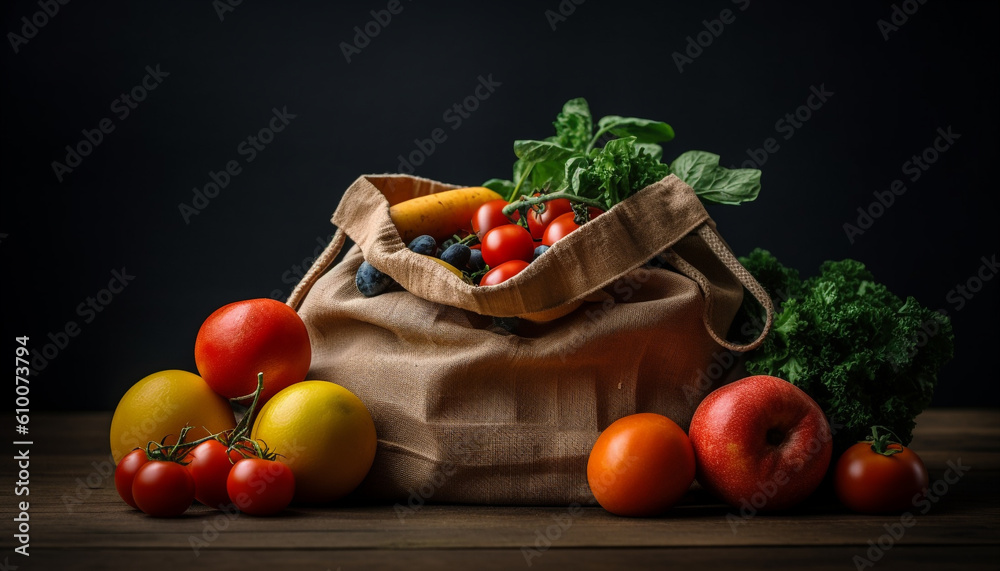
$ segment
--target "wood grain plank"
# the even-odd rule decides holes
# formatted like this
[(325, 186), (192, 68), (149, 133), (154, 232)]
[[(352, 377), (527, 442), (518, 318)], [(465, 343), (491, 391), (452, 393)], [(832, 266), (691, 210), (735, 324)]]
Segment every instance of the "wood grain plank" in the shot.
[[(40, 551), (32, 556), (32, 568), (47, 569), (113, 570), (210, 569), (217, 571), (244, 571), (248, 569), (310, 569), (318, 571), (350, 571), (356, 569), (378, 571), (465, 570), (492, 571), (513, 569), (586, 571), (600, 569), (628, 569), (632, 571), (651, 569), (684, 569), (797, 570), (839, 571), (856, 568), (854, 557), (867, 558), (866, 552), (855, 547), (837, 546), (805, 549), (795, 548), (776, 549), (767, 547), (656, 549), (569, 549), (551, 548), (545, 551), (455, 549), (418, 551), (324, 550), (271, 551), (251, 549), (237, 551), (221, 550), (205, 551), (196, 557), (190, 552), (165, 550), (123, 551), (102, 550), (82, 551), (70, 550)], [(948, 569), (995, 570), (1000, 551), (997, 546), (969, 546), (946, 551), (930, 547), (894, 546), (875, 562), (875, 569), (915, 571)]]

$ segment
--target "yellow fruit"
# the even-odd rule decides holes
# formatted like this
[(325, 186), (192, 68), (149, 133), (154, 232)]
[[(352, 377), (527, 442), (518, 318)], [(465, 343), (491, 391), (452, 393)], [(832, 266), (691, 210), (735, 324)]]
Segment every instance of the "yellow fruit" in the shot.
[(464, 276), (462, 272), (452, 265), (438, 258), (432, 256), (421, 254), (425, 257), (431, 260), (444, 267), (461, 279), (464, 279)]
[(181, 370), (164, 370), (150, 375), (140, 380), (127, 391), (118, 404), (111, 423), (110, 438), (111, 450), (115, 463), (136, 447), (145, 447), (149, 441), (159, 442), (166, 436), (171, 435), (165, 442), (174, 443), (184, 425), (193, 427), (188, 433), (186, 441), (192, 441), (208, 435), (235, 427), (235, 417), (228, 401), (214, 392), (200, 376)]
[(367, 475), (374, 459), (376, 448), (376, 431), (369, 411), (359, 398), (347, 389), (326, 381), (309, 380), (288, 386), (270, 399), (261, 410), (252, 430), (252, 438), (261, 440), (278, 455), (278, 460), (288, 465), (295, 475), (295, 501), (311, 503), (329, 502), (343, 497), (355, 489)]

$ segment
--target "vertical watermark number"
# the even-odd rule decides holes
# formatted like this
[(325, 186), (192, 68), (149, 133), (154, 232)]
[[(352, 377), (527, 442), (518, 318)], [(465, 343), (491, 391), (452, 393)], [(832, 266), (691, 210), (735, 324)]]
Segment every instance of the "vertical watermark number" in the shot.
[[(28, 336), (16, 337), (15, 362), (15, 437), (13, 444), (17, 453), (14, 457), (17, 474), (14, 489), (16, 497), (27, 497), (30, 493), (30, 462), (29, 455), (32, 442), (27, 439), (29, 432), (30, 379)], [(17, 504), (15, 511), (16, 515), (13, 519), (16, 525), (14, 537), (18, 544), (14, 551), (24, 556), (29, 556), (30, 530), (29, 502), (25, 500), (15, 500)]]

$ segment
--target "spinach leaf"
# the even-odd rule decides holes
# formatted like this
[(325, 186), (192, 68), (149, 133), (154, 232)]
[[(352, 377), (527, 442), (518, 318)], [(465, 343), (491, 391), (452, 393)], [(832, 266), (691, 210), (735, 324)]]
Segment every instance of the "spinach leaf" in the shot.
[(728, 169), (719, 165), (720, 156), (708, 152), (700, 151), (688, 151), (675, 159), (670, 165), (670, 171), (693, 188), (701, 199), (712, 202), (734, 205), (754, 200), (760, 191), (760, 171), (755, 169)]
[(503, 179), (493, 178), (482, 183), (481, 186), (488, 188), (504, 197), (510, 196), (513, 192), (515, 185), (512, 181)]
[(611, 133), (619, 137), (634, 136), (637, 142), (644, 143), (651, 143), (668, 142), (674, 138), (674, 132), (671, 126), (663, 122), (637, 118), (610, 115), (602, 118), (598, 124), (598, 132), (595, 139), (607, 132)]
[(524, 161), (530, 163), (537, 163), (545, 161), (561, 160), (565, 160), (577, 153), (574, 149), (565, 147), (555, 143), (546, 141), (528, 140), (519, 140), (514, 142), (514, 151), (515, 155)]

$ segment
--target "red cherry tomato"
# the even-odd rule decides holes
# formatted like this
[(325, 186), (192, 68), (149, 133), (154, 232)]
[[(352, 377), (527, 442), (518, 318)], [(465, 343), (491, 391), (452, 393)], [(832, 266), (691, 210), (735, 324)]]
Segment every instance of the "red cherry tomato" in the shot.
[(530, 234), (527, 230), (519, 225), (510, 224), (492, 229), (482, 238), (482, 253), (484, 261), (492, 268), (510, 260), (522, 260), (529, 263), (532, 259), (535, 246)]
[(574, 220), (575, 213), (571, 212), (559, 216), (549, 224), (544, 233), (542, 240), (542, 245), (551, 246), (557, 241), (570, 233), (580, 227)]
[(132, 493), (138, 508), (147, 514), (156, 517), (174, 517), (182, 514), (191, 506), (195, 495), (195, 482), (186, 468), (177, 462), (153, 460), (140, 467), (135, 476), (132, 487)]
[(527, 267), (529, 263), (522, 260), (512, 260), (492, 268), (482, 277), (479, 285), (482, 286), (496, 285), (512, 277)]
[(293, 472), (287, 465), (281, 462), (259, 458), (246, 458), (237, 462), (229, 473), (227, 481), (227, 489), (230, 499), (244, 513), (260, 516), (275, 514), (285, 509), (290, 503), (294, 495), (295, 483)]
[(888, 444), (887, 449), (900, 451), (887, 456), (873, 450), (871, 442), (862, 442), (849, 447), (839, 459), (835, 468), (834, 485), (839, 500), (848, 508), (857, 512), (874, 514), (891, 513), (901, 513), (914, 507), (913, 501), (923, 494), (929, 483), (928, 472), (919, 456), (899, 443)]
[[(484, 203), (477, 209), (472, 219), (472, 228), (474, 233), (481, 239), (488, 232), (494, 228), (513, 223), (502, 213), (502, 209), (509, 204), (506, 200), (499, 199)], [(519, 219), (519, 213), (514, 212), (514, 220)]]
[(592, 206), (588, 206), (588, 219), (591, 220), (604, 213), (605, 211), (597, 207)]
[(534, 240), (541, 240), (544, 234), (546, 227), (554, 220), (561, 215), (572, 211), (572, 203), (567, 199), (562, 198), (553, 200), (543, 203), (544, 210), (539, 212), (533, 208), (529, 212), (528, 219), (529, 230)]
[(134, 508), (138, 508), (133, 496), (132, 487), (137, 471), (149, 461), (145, 450), (141, 449), (136, 449), (124, 456), (116, 467), (114, 475), (116, 489), (121, 498), (129, 505)]
[(243, 458), (241, 454), (235, 450), (227, 453), (228, 447), (217, 440), (209, 440), (200, 444), (192, 450), (186, 458), (188, 462), (187, 467), (195, 482), (196, 489), (195, 498), (204, 505), (217, 508), (230, 503), (230, 499), (227, 491), (227, 478), (235, 462)]

